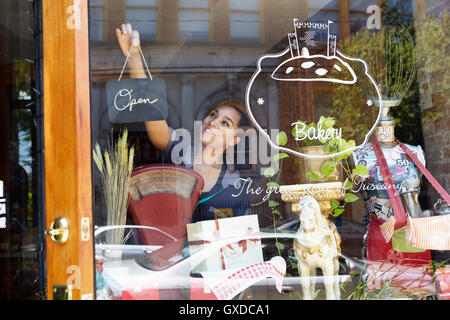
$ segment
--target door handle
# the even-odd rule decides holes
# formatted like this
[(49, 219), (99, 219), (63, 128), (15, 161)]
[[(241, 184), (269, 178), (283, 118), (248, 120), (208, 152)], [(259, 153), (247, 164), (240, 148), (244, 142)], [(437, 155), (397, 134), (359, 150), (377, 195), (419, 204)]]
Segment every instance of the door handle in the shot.
[(54, 242), (62, 244), (66, 242), (68, 238), (69, 234), (69, 222), (66, 218), (62, 217), (57, 217), (57, 218), (53, 220), (51, 224), (49, 229), (45, 231), (45, 234), (51, 236), (51, 238)]

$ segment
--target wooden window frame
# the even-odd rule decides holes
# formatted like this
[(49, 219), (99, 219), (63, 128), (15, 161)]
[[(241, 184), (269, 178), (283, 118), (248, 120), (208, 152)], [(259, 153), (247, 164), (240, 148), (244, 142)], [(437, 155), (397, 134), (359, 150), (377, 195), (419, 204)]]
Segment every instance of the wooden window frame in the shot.
[[(50, 237), (46, 235), (47, 299), (53, 299), (54, 285), (71, 286), (71, 295), (74, 300), (86, 300), (95, 298), (94, 273), (94, 251), (93, 240), (91, 142), (90, 109), (89, 44), (88, 0), (81, 0), (75, 3), (71, 0), (60, 0), (56, 1), (42, 1), (43, 44), (43, 80), (45, 179), (45, 229), (48, 230), (53, 220), (61, 215), (69, 221), (69, 236), (67, 242), (62, 244), (53, 242)], [(88, 228), (81, 229), (82, 222), (88, 218)], [(75, 7), (75, 11), (67, 10)], [(83, 232), (88, 238), (83, 238)], [(75, 20), (76, 24), (69, 24)]]

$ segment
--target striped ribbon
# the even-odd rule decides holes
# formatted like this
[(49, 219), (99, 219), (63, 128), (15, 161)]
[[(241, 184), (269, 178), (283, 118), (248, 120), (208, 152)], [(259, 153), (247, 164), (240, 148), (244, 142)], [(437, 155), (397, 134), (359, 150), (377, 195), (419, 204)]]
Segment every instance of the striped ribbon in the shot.
[[(450, 227), (450, 217), (435, 217), (411, 219), (404, 210), (403, 204), (396, 192), (396, 188), (391, 174), (381, 149), (375, 137), (372, 143), (380, 168), (384, 182), (388, 185), (387, 190), (394, 209), (394, 217), (390, 217), (386, 222), (380, 225), (380, 229), (387, 243), (391, 239), (394, 231), (406, 225), (406, 236), (409, 244), (415, 247), (427, 249), (446, 250), (450, 248), (450, 236), (448, 231)], [(450, 205), (450, 196), (417, 158), (409, 148), (408, 148), (396, 138), (395, 140), (413, 162), (425, 176), (443, 199)]]
[(394, 211), (395, 219), (395, 224), (394, 228), (396, 230), (405, 226), (407, 222), (407, 216), (400, 198), (397, 194), (397, 190), (393, 179), (385, 158), (375, 136), (372, 141), (372, 145), (383, 177), (384, 182), (387, 186), (387, 191), (389, 195)]
[(412, 151), (408, 148), (396, 138), (395, 139), (398, 144), (405, 152), (408, 156), (415, 164), (425, 176), (432, 185), (443, 199), (450, 205), (450, 197), (449, 195), (445, 190), (438, 182), (429, 172), (425, 167), (417, 158)]

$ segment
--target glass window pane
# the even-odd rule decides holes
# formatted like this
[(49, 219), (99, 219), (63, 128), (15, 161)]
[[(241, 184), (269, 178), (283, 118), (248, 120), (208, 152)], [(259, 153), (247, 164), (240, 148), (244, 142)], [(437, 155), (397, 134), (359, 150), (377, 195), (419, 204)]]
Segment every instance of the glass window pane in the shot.
[(392, 8), (396, 8), (400, 14), (413, 14), (415, 10), (415, 1), (395, 0), (389, 0), (389, 7)]
[(252, 10), (256, 11), (259, 10), (259, 0), (244, 0), (246, 1), (238, 0), (230, 0), (230, 9), (233, 10)]
[(157, 29), (157, 9), (151, 9), (137, 8), (135, 9), (131, 8), (127, 8), (126, 21), (132, 25), (134, 29), (138, 30), (142, 40), (152, 40), (156, 39)]
[(211, 0), (179, 0), (178, 4), (179, 8), (209, 8), (209, 1)]
[(91, 8), (90, 13), (90, 19), (96, 21), (103, 20), (103, 9), (102, 7), (96, 8), (98, 7), (93, 7), (95, 8)]
[(243, 41), (247, 40), (250, 41), (258, 41), (260, 36), (260, 30), (259, 13), (250, 13), (230, 12), (230, 36), (232, 41), (240, 40)]
[(376, 0), (354, 0), (350, 1), (350, 9), (353, 10), (366, 11), (368, 6), (373, 5), (378, 5), (378, 1)]
[(98, 8), (93, 7), (95, 8), (91, 8), (89, 13), (90, 15), (90, 35), (91, 39), (95, 41), (99, 41), (103, 39), (103, 9), (102, 7)]
[(158, 4), (158, 0), (126, 0), (127, 7), (128, 6), (157, 6)]
[[(45, 222), (44, 193), (44, 139), (43, 100), (41, 94), (44, 93), (42, 79), (42, 46), (37, 44), (42, 41), (42, 15), (34, 10), (39, 8), (28, 1), (4, 0), (0, 2), (0, 22), (2, 43), (0, 63), (0, 223), (0, 300), (33, 300), (46, 299), (45, 295), (47, 275), (45, 269), (45, 244), (46, 240), (44, 234)], [(66, 19), (66, 11), (60, 10), (61, 18)]]
[(178, 16), (179, 20), (178, 27), (179, 25), (179, 40), (183, 41), (187, 40), (194, 41), (209, 41), (209, 11), (188, 10), (179, 10)]
[[(370, 233), (366, 234), (372, 214), (384, 221), (391, 212), (388, 195), (380, 190), (383, 186), (370, 144), (341, 168), (326, 177), (326, 159), (298, 157), (292, 153), (277, 154), (262, 131), (266, 132), (274, 143), (296, 151), (326, 150), (319, 136), (324, 127), (333, 124), (335, 129), (322, 134), (342, 135), (348, 145), (366, 143), (365, 136), (377, 122), (378, 108), (366, 90), (387, 82), (396, 90), (409, 78), (414, 81), (400, 104), (389, 111), (396, 125), (395, 133), (400, 141), (427, 149), (427, 167), (446, 184), (441, 155), (449, 148), (445, 138), (448, 131), (446, 73), (449, 63), (445, 50), (441, 49), (448, 20), (408, 25), (404, 18), (400, 21), (415, 37), (413, 42), (383, 46), (372, 37), (380, 37), (381, 31), (371, 30), (366, 34), (367, 8), (378, 0), (351, 1), (347, 21), (338, 20), (339, 1), (259, 0), (226, 0), (214, 1), (160, 0), (162, 21), (158, 21), (158, 39), (153, 42), (143, 42), (141, 47), (153, 77), (152, 81), (143, 78), (147, 70), (124, 65), (125, 58), (120, 45), (111, 41), (91, 42), (91, 106), (92, 142), (98, 142), (102, 153), (117, 142), (123, 129), (128, 129), (128, 147), (134, 146), (133, 180), (125, 191), (111, 189), (102, 175), (103, 168), (93, 160), (93, 180), (95, 224), (101, 227), (109, 225), (115, 212), (108, 207), (116, 198), (127, 199), (129, 190), (131, 197), (126, 215), (126, 229), (133, 225), (133, 231), (97, 234), (95, 240), (97, 267), (97, 297), (121, 299), (181, 299), (214, 298), (213, 288), (205, 294), (205, 274), (199, 274), (200, 260), (212, 268), (229, 269), (221, 264), (230, 254), (208, 258), (197, 244), (206, 242), (208, 234), (193, 240), (192, 231), (186, 234), (189, 222), (212, 224), (213, 234), (224, 235), (221, 223), (248, 214), (257, 215), (259, 231), (277, 234), (278, 239), (266, 239), (262, 250), (265, 263), (278, 255), (285, 260), (292, 292), (280, 293), (267, 281), (262, 281), (240, 293), (236, 298), (281, 299), (303, 299), (302, 277), (297, 268), (298, 257), (294, 257), (292, 238), (301, 226), (297, 210), (299, 199), (285, 202), (282, 190), (287, 187), (294, 192), (299, 186), (312, 185), (316, 173), (321, 194), (323, 182), (344, 183), (352, 171), (351, 163), (366, 165), (371, 179), (362, 181), (361, 192), (352, 192), (359, 199), (347, 206), (341, 192), (334, 203), (327, 200), (318, 205), (338, 205), (332, 215), (326, 214), (342, 239), (339, 274), (341, 290), (346, 279), (350, 281), (346, 289), (365, 288), (362, 277), (354, 276), (367, 270), (365, 240), (369, 243)], [(143, 35), (151, 28), (155, 34), (156, 16), (145, 10), (129, 10), (125, 15)], [(160, 111), (149, 105), (154, 94), (162, 99), (161, 110), (167, 107), (167, 117), (155, 124), (143, 119), (144, 110)], [(299, 120), (311, 125), (305, 138), (299, 142), (292, 133), (293, 123)], [(394, 153), (401, 159), (393, 159), (394, 176), (412, 174), (404, 157)], [(118, 14), (104, 25), (116, 26), (114, 20), (126, 18), (122, 13), (124, 1), (111, 1), (111, 12)], [(337, 51), (327, 52), (328, 20), (330, 33), (341, 39), (338, 32), (344, 32), (345, 41), (336, 41)], [(317, 299), (326, 299), (323, 273), (317, 272)], [(424, 190), (419, 199), (425, 198), (423, 208), (431, 208), (436, 196)], [(115, 116), (117, 96), (124, 99), (120, 116)], [(412, 77), (398, 76), (412, 67), (417, 71)], [(372, 77), (367, 76), (364, 67), (356, 58), (365, 59)], [(195, 189), (199, 180), (191, 177), (201, 173), (203, 190)], [(288, 48), (299, 44), (310, 49), (296, 52)], [(428, 1), (426, 10), (434, 10), (437, 1)], [(160, 164), (176, 164), (166, 173)], [(292, 18), (311, 23), (294, 26)], [(384, 68), (386, 56), (391, 56), (390, 68)], [(411, 52), (415, 45), (416, 52), (417, 61), (412, 61)], [(158, 278), (160, 269), (171, 276)], [(128, 10), (130, 3), (143, 5), (143, 1), (127, 1)], [(404, 2), (395, 1), (396, 8), (403, 8)], [(188, 176), (176, 174), (177, 170), (185, 170)], [(342, 299), (351, 293), (340, 290)], [(248, 241), (247, 252), (256, 244)], [(222, 137), (238, 144), (232, 147)], [(283, 56), (266, 55), (285, 52)], [(208, 169), (205, 161), (214, 162)], [(230, 116), (236, 126), (228, 124)], [(103, 30), (106, 36), (114, 30)], [(124, 70), (120, 84), (117, 79)], [(136, 115), (132, 122), (126, 117)], [(426, 28), (425, 34), (416, 28)], [(279, 170), (272, 175), (270, 168)], [(376, 181), (377, 186), (365, 185)], [(368, 297), (375, 292), (364, 292)], [(431, 128), (422, 125), (427, 121)]]
[(103, 1), (104, 0), (90, 0), (89, 3), (90, 6), (102, 6), (104, 4)]
[[(312, 22), (326, 24), (330, 21), (334, 22), (330, 24), (330, 34), (337, 35), (337, 39), (339, 39), (338, 28), (338, 12), (321, 11), (317, 11), (309, 10), (309, 21)], [(313, 40), (317, 41), (326, 42), (327, 38), (328, 31), (325, 29), (314, 29), (315, 34)]]
[(336, 0), (311, 0), (313, 1), (309, 1), (309, 7), (312, 8), (320, 9), (324, 8), (329, 9), (337, 9), (338, 7), (338, 1)]
[(351, 34), (364, 31), (367, 27), (367, 20), (369, 16), (367, 14), (351, 13), (350, 14), (350, 30)]

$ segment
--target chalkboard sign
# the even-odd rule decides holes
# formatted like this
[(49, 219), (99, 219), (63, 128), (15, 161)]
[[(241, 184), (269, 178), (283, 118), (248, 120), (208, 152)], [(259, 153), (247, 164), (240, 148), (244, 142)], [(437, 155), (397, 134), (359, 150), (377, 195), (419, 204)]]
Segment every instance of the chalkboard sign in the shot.
[(107, 81), (106, 87), (108, 114), (109, 120), (113, 123), (120, 123), (139, 122), (161, 120), (167, 119), (168, 112), (165, 81), (160, 78), (154, 78), (151, 80), (147, 78), (140, 78), (138, 79), (123, 79), (119, 81), (116, 79)]

